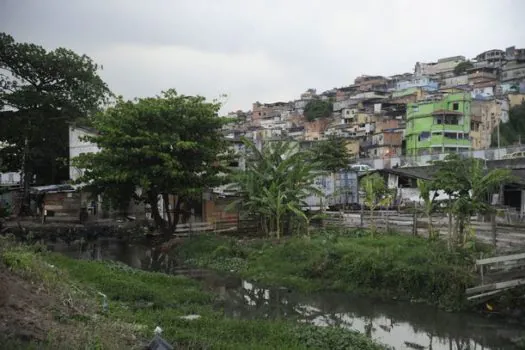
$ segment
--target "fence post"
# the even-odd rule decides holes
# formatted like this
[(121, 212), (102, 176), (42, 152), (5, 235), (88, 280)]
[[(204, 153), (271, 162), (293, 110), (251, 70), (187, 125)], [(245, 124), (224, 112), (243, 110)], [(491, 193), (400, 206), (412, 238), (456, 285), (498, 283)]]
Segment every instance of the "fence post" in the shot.
[(415, 204), (414, 204), (413, 221), (413, 235), (416, 236), (418, 235), (417, 226), (417, 213)]
[(389, 215), (390, 217), (388, 210), (386, 213), (386, 233), (389, 234), (390, 232)]
[(497, 246), (497, 230), (496, 213), (494, 212), (492, 213), (491, 214), (491, 227), (492, 239), (492, 243), (495, 249)]
[[(484, 265), (480, 265), (480, 270), (481, 284), (484, 285)], [(480, 255), (480, 260), (483, 259), (483, 252), (481, 252)]]

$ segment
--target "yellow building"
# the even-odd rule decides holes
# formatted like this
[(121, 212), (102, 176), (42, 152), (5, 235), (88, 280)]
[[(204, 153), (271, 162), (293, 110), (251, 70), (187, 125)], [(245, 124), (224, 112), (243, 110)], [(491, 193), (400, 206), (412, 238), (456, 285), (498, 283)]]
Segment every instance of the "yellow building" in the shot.
[(515, 93), (513, 94), (508, 94), (509, 103), (509, 107), (511, 108), (518, 105), (523, 104), (521, 103), (525, 102), (525, 94), (519, 93)]

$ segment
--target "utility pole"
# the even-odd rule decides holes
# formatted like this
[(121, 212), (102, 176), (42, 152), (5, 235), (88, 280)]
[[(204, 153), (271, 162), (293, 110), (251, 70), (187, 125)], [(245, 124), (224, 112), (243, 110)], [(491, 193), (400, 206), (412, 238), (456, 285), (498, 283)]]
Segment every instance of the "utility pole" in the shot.
[(19, 214), (19, 216), (26, 215), (31, 215), (30, 203), (29, 190), (31, 175), (28, 170), (29, 156), (30, 147), (29, 149), (29, 139), (28, 135), (31, 131), (31, 119), (28, 122), (28, 129), (25, 136), (24, 143), (23, 155), (22, 174), (23, 188), (21, 204)]
[(497, 140), (498, 150), (500, 147), (500, 120), (498, 120), (497, 125)]

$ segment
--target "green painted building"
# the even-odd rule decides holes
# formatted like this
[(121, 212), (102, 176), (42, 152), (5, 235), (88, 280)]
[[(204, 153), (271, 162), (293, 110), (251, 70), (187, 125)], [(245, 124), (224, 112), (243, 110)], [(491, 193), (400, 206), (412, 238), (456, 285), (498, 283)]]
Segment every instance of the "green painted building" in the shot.
[(444, 96), (442, 100), (438, 101), (427, 101), (407, 105), (406, 126), (405, 136), (406, 154), (410, 156), (454, 152), (469, 149), (471, 148), (470, 132), (471, 110), (471, 95), (467, 93), (457, 93)]

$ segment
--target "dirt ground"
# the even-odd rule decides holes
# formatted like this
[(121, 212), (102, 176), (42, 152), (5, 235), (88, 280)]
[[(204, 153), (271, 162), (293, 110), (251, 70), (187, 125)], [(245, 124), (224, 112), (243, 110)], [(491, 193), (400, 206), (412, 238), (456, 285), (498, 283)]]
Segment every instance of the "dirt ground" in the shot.
[(49, 290), (40, 282), (32, 282), (13, 272), (0, 262), (0, 350), (20, 349), (74, 349), (78, 348), (129, 349), (144, 348), (145, 341), (135, 337), (133, 329), (128, 325), (111, 322), (99, 319), (94, 311), (99, 306), (86, 301), (72, 299), (70, 294), (61, 295)]
[(23, 279), (10, 271), (2, 264), (0, 264), (0, 333), (3, 337), (18, 340), (24, 342), (36, 342), (45, 341), (55, 322), (49, 309), (51, 305), (57, 305), (56, 299), (51, 295), (47, 294), (44, 289)]

